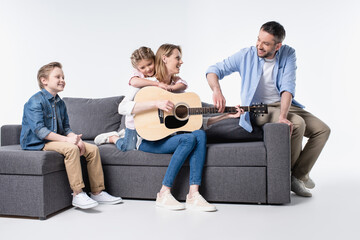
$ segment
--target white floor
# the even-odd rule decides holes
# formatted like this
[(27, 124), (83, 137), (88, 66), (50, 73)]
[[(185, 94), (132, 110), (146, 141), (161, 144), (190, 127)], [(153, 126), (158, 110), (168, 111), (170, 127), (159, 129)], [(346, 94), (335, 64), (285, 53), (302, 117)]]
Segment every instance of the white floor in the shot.
[[(0, 217), (0, 239), (4, 240), (11, 239), (97, 239), (101, 238), (106, 239), (245, 239), (289, 239), (293, 240), (300, 239), (360, 239), (360, 184), (358, 170), (340, 169), (334, 166), (315, 171), (317, 177), (313, 176), (317, 184), (316, 188), (312, 191), (313, 198), (303, 198), (292, 195), (291, 204), (279, 206), (234, 204), (216, 204), (218, 211), (214, 213), (193, 212), (189, 210), (174, 212), (163, 209), (156, 208), (153, 201), (124, 200), (122, 204), (111, 206), (101, 205), (91, 210), (81, 210), (74, 208), (61, 212), (44, 221), (31, 219)], [(336, 176), (340, 172), (341, 177)]]

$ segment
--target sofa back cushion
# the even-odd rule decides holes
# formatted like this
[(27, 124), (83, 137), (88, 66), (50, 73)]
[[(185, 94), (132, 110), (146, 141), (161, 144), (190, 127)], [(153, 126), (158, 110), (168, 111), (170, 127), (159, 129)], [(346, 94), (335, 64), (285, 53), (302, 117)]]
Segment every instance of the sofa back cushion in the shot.
[(78, 98), (64, 97), (63, 99), (66, 105), (68, 114), (69, 116), (70, 126), (73, 131), (78, 134), (83, 134), (82, 139), (87, 140), (91, 140), (95, 138), (98, 134), (113, 131), (118, 131), (120, 127), (122, 115), (118, 114), (118, 106), (124, 97), (125, 96), (115, 96), (117, 97), (112, 97), (96, 99), (82, 98)]

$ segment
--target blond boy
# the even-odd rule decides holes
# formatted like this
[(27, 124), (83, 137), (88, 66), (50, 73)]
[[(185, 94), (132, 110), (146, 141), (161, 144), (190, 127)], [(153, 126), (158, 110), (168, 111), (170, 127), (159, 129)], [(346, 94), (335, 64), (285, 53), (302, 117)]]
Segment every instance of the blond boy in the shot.
[[(61, 64), (57, 62), (52, 62), (40, 68), (38, 72), (38, 83), (41, 90), (31, 97), (25, 105), (24, 109), (20, 142), (22, 149), (27, 150), (32, 150), (55, 151), (64, 155), (64, 162), (70, 186), (73, 191), (73, 206), (85, 209), (95, 207), (98, 203), (107, 204), (116, 204), (123, 200), (119, 197), (114, 197), (105, 192), (103, 173), (100, 156), (98, 147), (94, 145), (82, 141), (81, 136), (72, 132), (70, 125), (65, 103), (57, 94), (64, 90), (65, 84), (64, 75)], [(85, 187), (82, 176), (80, 157), (84, 156), (87, 162), (87, 167), (91, 190), (90, 197), (81, 189)]]

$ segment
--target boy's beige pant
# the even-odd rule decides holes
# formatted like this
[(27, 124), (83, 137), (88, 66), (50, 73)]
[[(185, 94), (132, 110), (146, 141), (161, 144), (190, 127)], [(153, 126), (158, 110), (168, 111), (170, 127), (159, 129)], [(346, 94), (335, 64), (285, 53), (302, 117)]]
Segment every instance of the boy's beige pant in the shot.
[[(296, 106), (291, 106), (288, 115), (287, 119), (293, 123), (293, 130), (291, 138), (291, 167), (292, 175), (297, 178), (303, 180), (307, 180), (309, 176), (309, 173), (319, 156), (330, 134), (330, 128), (322, 121), (310, 113)], [(280, 111), (280, 102), (268, 105), (268, 113), (263, 116), (259, 116), (255, 118), (255, 123), (260, 126), (264, 125), (266, 123), (270, 122), (274, 123), (278, 122)], [(303, 137), (309, 138), (303, 149), (302, 147)]]
[[(80, 157), (80, 152), (78, 146), (70, 143), (64, 142), (59, 142), (53, 141), (45, 144), (43, 151), (55, 151), (61, 154), (65, 157), (64, 161), (67, 174), (71, 189), (74, 191), (78, 191), (85, 187), (82, 176)], [(92, 144), (86, 143), (84, 142), (85, 147), (85, 151), (84, 156), (86, 160), (89, 179), (91, 190), (93, 193), (98, 192), (105, 189), (104, 184), (104, 179), (99, 150), (97, 146)]]

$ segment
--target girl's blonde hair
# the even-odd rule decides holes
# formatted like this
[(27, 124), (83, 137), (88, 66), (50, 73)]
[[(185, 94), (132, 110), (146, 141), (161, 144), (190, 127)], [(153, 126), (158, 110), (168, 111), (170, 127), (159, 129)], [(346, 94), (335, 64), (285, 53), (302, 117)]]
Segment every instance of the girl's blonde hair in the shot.
[(50, 63), (45, 65), (40, 68), (37, 75), (37, 79), (39, 87), (42, 90), (44, 87), (41, 81), (41, 77), (42, 78), (48, 79), (50, 72), (56, 67), (62, 69), (62, 67), (61, 63), (57, 62), (52, 62)]
[(139, 62), (144, 59), (146, 60), (149, 59), (153, 59), (151, 60), (155, 61), (155, 55), (151, 49), (147, 47), (143, 46), (138, 49), (137, 49), (132, 53), (131, 58), (130, 56), (132, 66), (136, 69)]
[[(167, 71), (167, 69), (164, 62), (162, 58), (163, 56), (170, 57), (174, 49), (178, 49), (181, 55), (182, 53), (182, 51), (180, 46), (171, 44), (162, 44), (157, 51), (155, 58), (155, 62), (156, 78), (159, 82), (165, 82), (165, 80), (168, 74)], [(175, 75), (173, 75), (172, 77), (171, 75), (171, 80), (172, 80)]]

